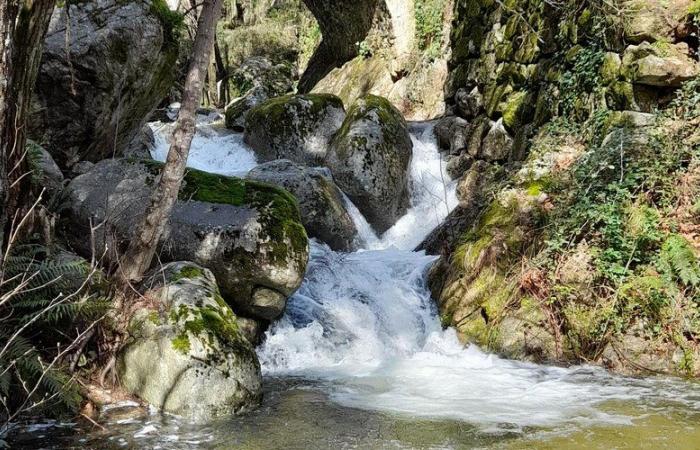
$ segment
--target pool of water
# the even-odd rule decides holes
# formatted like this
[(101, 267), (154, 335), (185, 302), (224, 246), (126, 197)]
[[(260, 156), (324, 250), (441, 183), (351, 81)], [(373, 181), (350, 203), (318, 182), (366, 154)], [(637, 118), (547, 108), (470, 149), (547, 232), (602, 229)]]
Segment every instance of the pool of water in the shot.
[[(312, 241), (309, 267), (301, 288), (289, 301), (285, 315), (269, 329), (258, 351), (265, 379), (264, 405), (248, 414), (199, 426), (155, 411), (135, 414), (133, 407), (109, 410), (103, 429), (90, 423), (47, 423), (30, 425), (14, 435), (14, 448), (205, 448), (280, 449), (358, 448), (609, 449), (700, 449), (700, 386), (677, 379), (617, 377), (595, 367), (553, 367), (506, 360), (459, 342), (453, 330), (443, 330), (426, 286), (426, 274), (435, 257), (411, 250), (456, 206), (455, 182), (448, 179), (429, 124), (412, 127), (414, 150), (410, 168), (411, 208), (385, 235), (377, 237), (352, 202), (347, 204), (359, 230), (360, 251), (352, 253), (336, 253), (320, 242)], [(227, 175), (243, 175), (257, 164), (254, 155), (240, 137), (202, 119), (189, 162), (191, 166)], [(157, 138), (154, 157), (162, 160), (167, 152), (168, 126), (153, 124)]]

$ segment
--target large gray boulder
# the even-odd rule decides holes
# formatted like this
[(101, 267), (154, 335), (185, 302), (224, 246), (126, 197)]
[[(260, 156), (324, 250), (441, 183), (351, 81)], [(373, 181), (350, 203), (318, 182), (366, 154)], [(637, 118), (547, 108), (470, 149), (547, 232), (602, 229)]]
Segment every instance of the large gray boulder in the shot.
[[(308, 240), (301, 222), (297, 202), (289, 193), (276, 187), (258, 182), (216, 175), (189, 169), (159, 246), (159, 261), (194, 261), (212, 271), (224, 296), (235, 311), (258, 319), (273, 320), (282, 314), (288, 297), (301, 285), (308, 259)], [(63, 214), (65, 233), (71, 244), (81, 255), (91, 255), (90, 226), (102, 225), (94, 229), (95, 256), (115, 263), (139, 224), (146, 208), (161, 165), (152, 161), (115, 159), (99, 162), (87, 173), (73, 179), (66, 189), (66, 199)]]
[(130, 323), (130, 341), (118, 359), (118, 370), (122, 386), (155, 407), (197, 422), (204, 422), (216, 417), (243, 412), (258, 405), (262, 397), (262, 381), (260, 365), (253, 348), (240, 332), (233, 312), (220, 295), (214, 276), (209, 270), (189, 262), (174, 262), (157, 269), (144, 284), (144, 295), (150, 302), (149, 306), (136, 311)]
[(369, 95), (358, 100), (348, 112), (345, 122), (334, 138), (326, 159), (326, 166), (330, 168), (337, 184), (349, 197), (377, 232), (382, 233), (391, 227), (406, 211), (409, 205), (408, 169), (412, 153), (412, 142), (406, 123), (401, 114), (389, 101), (381, 97)]
[(247, 178), (272, 184), (286, 189), (298, 199), (300, 207), (302, 222), (309, 236), (317, 238), (330, 246), (333, 250), (347, 251), (352, 250), (357, 236), (357, 230), (347, 209), (341, 192), (333, 181), (331, 176), (327, 169), (319, 168), (309, 168), (298, 165), (288, 160), (277, 160), (258, 166), (248, 174)]
[(341, 98), (328, 94), (309, 94), (307, 95), (288, 95), (268, 100), (249, 111), (246, 116), (245, 133), (245, 141), (256, 153), (260, 161), (265, 162), (281, 159), (288, 159), (301, 164), (318, 165), (323, 161), (333, 136), (341, 126), (345, 117), (345, 112)]
[(247, 59), (228, 77), (223, 80), (228, 90), (228, 97), (233, 100), (225, 109), (225, 123), (227, 127), (236, 131), (243, 131), (245, 127), (245, 117), (252, 108), (271, 98), (281, 96), (293, 90), (292, 72), (289, 66), (282, 64), (273, 64), (268, 58), (256, 56)]
[(177, 18), (167, 8), (162, 0), (121, 1), (115, 0), (98, 0), (94, 1), (68, 2), (54, 10), (44, 44), (41, 64), (36, 82), (33, 112), (28, 122), (31, 136), (38, 142), (42, 142), (64, 171), (80, 160), (97, 161), (121, 152), (133, 139), (141, 129), (147, 117), (165, 96), (174, 79), (174, 67), (178, 49), (175, 25)]

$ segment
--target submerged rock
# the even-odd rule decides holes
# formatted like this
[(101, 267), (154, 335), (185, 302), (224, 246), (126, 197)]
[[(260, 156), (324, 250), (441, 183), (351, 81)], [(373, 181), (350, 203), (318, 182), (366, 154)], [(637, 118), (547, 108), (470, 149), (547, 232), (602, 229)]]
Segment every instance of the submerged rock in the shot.
[(320, 168), (308, 168), (295, 164), (288, 160), (277, 160), (258, 166), (248, 174), (247, 178), (268, 183), (279, 186), (289, 191), (299, 200), (302, 222), (309, 236), (317, 238), (330, 246), (333, 250), (348, 251), (354, 249), (354, 242), (357, 235), (357, 230), (347, 209), (341, 192), (335, 184), (327, 170)]
[[(216, 175), (189, 169), (159, 246), (159, 257), (162, 262), (187, 260), (196, 262), (212, 271), (227, 301), (236, 310), (258, 319), (272, 320), (283, 313), (287, 298), (301, 285), (308, 259), (308, 240), (302, 225), (296, 200), (286, 191), (263, 183)], [(86, 256), (91, 254), (90, 225), (103, 224), (95, 230), (94, 239), (97, 258), (104, 256), (114, 264), (136, 229), (145, 210), (161, 164), (156, 162), (116, 159), (102, 161), (87, 173), (74, 179), (67, 188), (64, 218), (66, 235), (73, 246)]]
[(129, 391), (157, 408), (199, 422), (207, 421), (215, 417), (238, 413), (259, 405), (262, 395), (262, 381), (260, 365), (251, 344), (241, 335), (234, 313), (221, 297), (213, 275), (209, 270), (188, 262), (173, 262), (155, 270), (144, 284), (145, 296), (154, 306), (137, 310), (130, 322), (131, 340), (119, 357), (118, 370), (122, 385)]
[(173, 22), (150, 1), (126, 2), (111, 0), (72, 2), (55, 9), (43, 47), (42, 61), (36, 82), (34, 111), (28, 121), (31, 137), (43, 143), (64, 171), (80, 160), (97, 161), (120, 153), (140, 131), (148, 115), (165, 96), (174, 79), (173, 69), (178, 50)]
[(245, 142), (253, 149), (261, 161), (270, 161), (278, 159), (288, 159), (301, 164), (318, 165), (323, 161), (332, 137), (341, 126), (345, 117), (345, 112), (342, 101), (338, 97), (327, 94), (309, 94), (307, 95), (289, 95), (269, 100), (252, 109), (246, 116)]
[(412, 141), (405, 121), (398, 110), (385, 99), (380, 97), (370, 95), (361, 99), (349, 110), (348, 115), (342, 127), (334, 138), (329, 152), (326, 158), (326, 165), (330, 168), (337, 183), (363, 214), (376, 231), (382, 233), (391, 227), (406, 211), (409, 205), (408, 168), (412, 153)]

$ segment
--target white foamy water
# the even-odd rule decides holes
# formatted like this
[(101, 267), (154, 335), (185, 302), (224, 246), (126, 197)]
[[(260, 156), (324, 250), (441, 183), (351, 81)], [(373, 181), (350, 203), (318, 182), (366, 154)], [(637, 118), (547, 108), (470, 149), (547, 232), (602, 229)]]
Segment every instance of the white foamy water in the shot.
[[(452, 330), (443, 331), (426, 285), (426, 274), (435, 257), (411, 251), (456, 205), (455, 182), (448, 179), (429, 126), (425, 126), (413, 136), (414, 152), (411, 164), (411, 209), (386, 233), (378, 238), (351, 202), (349, 208), (358, 228), (364, 249), (348, 254), (334, 252), (322, 243), (312, 241), (309, 267), (303, 285), (289, 301), (285, 315), (272, 326), (258, 352), (265, 376), (281, 377), (294, 376), (319, 381), (334, 402), (347, 407), (405, 414), (411, 416), (462, 420), (488, 431), (519, 430), (525, 427), (601, 423), (628, 424), (629, 418), (604, 412), (600, 405), (608, 400), (672, 399), (683, 402), (682, 386), (664, 391), (659, 384), (616, 378), (599, 369), (581, 367), (564, 369), (505, 360), (483, 352), (475, 346), (463, 347)], [(240, 135), (230, 134), (209, 125), (199, 126), (189, 161), (189, 166), (227, 175), (242, 175), (255, 166), (254, 154), (244, 144)], [(163, 159), (166, 151), (165, 137), (161, 135), (155, 153), (156, 159)]]
[[(243, 134), (233, 133), (225, 129), (220, 121), (211, 123), (211, 118), (200, 116), (197, 126), (197, 132), (192, 142), (188, 162), (188, 167), (222, 175), (233, 176), (244, 176), (258, 164), (255, 155), (243, 141)], [(155, 135), (155, 145), (151, 152), (153, 159), (160, 161), (165, 161), (169, 149), (171, 136), (174, 124), (156, 122), (149, 124)]]

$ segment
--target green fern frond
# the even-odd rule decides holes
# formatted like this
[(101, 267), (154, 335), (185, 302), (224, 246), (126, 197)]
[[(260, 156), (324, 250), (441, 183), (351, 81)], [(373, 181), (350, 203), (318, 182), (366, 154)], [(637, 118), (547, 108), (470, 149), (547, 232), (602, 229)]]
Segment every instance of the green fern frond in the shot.
[(677, 234), (671, 234), (663, 244), (661, 249), (657, 266), (668, 277), (680, 281), (683, 285), (691, 287), (696, 287), (700, 285), (700, 265), (694, 250), (688, 241), (683, 237)]

